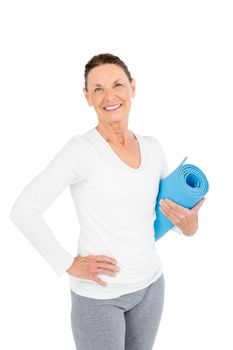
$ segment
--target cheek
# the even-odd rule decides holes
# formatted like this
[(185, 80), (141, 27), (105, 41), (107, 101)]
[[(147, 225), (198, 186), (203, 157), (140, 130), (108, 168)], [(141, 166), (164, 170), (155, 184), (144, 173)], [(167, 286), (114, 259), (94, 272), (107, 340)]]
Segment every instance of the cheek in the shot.
[(127, 91), (123, 93), (121, 93), (119, 97), (123, 98), (121, 99), (123, 100), (129, 103), (130, 103), (131, 99), (130, 93)]
[(100, 97), (96, 97), (92, 99), (93, 106), (96, 108), (100, 108), (100, 107), (102, 104), (102, 98)]

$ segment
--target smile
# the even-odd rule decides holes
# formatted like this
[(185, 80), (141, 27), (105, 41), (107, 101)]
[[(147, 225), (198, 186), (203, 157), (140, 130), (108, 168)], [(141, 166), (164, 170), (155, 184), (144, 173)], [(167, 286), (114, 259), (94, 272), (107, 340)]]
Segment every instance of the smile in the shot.
[(115, 105), (106, 107), (103, 107), (104, 110), (109, 111), (113, 111), (120, 108), (122, 105), (123, 104), (119, 104)]

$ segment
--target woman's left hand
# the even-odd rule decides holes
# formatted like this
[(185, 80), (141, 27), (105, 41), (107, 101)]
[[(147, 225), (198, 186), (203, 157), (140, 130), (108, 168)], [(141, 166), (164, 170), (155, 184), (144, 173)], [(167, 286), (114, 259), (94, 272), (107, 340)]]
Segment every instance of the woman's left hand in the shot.
[(183, 231), (183, 233), (189, 236), (193, 235), (197, 230), (198, 228), (198, 212), (200, 208), (203, 204), (206, 199), (204, 196), (192, 209), (188, 209), (176, 203), (169, 199), (161, 199), (160, 201), (160, 205), (159, 209), (172, 223)]

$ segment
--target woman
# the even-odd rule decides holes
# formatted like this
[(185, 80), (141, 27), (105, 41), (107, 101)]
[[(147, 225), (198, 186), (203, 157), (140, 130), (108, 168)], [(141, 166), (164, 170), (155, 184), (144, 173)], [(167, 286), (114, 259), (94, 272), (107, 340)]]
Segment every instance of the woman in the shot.
[[(93, 57), (85, 66), (85, 81), (84, 94), (89, 105), (94, 107), (98, 120), (98, 125), (81, 135), (74, 135), (55, 156), (46, 167), (22, 192), (13, 207), (11, 213), (11, 219), (49, 263), (59, 276), (66, 271), (69, 275), (72, 305), (71, 314), (72, 330), (77, 350), (147, 350), (152, 349), (162, 315), (164, 296), (164, 278), (160, 261), (155, 248), (154, 234), (155, 206), (160, 179), (168, 174), (164, 153), (157, 139), (152, 136), (142, 136), (128, 129), (128, 121), (131, 104), (131, 100), (135, 95), (135, 82), (124, 62), (118, 57), (111, 54), (101, 54)], [(61, 246), (42, 217), (43, 211), (48, 208), (67, 186), (69, 186), (81, 227), (77, 253), (75, 258)], [(191, 210), (181, 207), (168, 199), (160, 202), (160, 210), (175, 224), (175, 229), (189, 236), (197, 232), (198, 222), (197, 213), (204, 200), (202, 200)]]

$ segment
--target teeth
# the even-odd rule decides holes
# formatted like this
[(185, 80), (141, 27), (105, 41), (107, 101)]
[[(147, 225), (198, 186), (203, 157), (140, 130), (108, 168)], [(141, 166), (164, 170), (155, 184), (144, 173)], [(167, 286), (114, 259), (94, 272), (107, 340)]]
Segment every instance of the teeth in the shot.
[(121, 104), (119, 104), (114, 106), (108, 107), (104, 107), (104, 109), (109, 110), (117, 109)]

